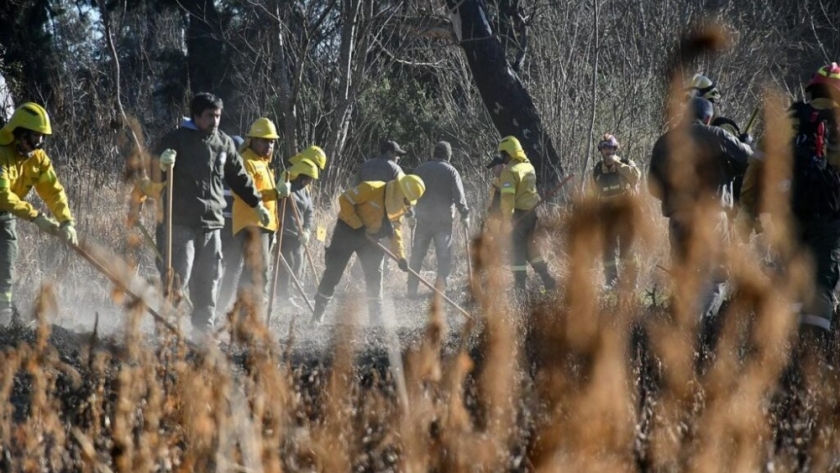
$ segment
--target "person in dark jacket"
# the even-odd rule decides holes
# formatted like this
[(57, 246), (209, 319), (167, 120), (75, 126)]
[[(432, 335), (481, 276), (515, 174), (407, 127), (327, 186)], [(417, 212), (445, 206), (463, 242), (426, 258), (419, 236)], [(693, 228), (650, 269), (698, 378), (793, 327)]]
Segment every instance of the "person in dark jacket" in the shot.
[[(690, 100), (681, 124), (658, 139), (653, 148), (648, 178), (648, 188), (652, 195), (661, 201), (662, 215), (669, 219), (669, 232), (672, 262), (675, 267), (682, 267), (689, 262), (692, 241), (703, 233), (700, 225), (716, 225), (715, 232), (719, 242), (709, 248), (718, 249), (728, 240), (729, 215), (736, 199), (733, 193), (734, 183), (744, 175), (749, 157), (753, 154), (751, 147), (719, 127), (710, 126), (714, 111), (712, 103), (702, 98), (696, 97)], [(710, 265), (702, 270), (709, 276), (702, 276), (701, 281), (706, 281), (702, 296), (700, 313), (704, 321), (715, 317), (727, 295), (728, 287), (726, 272), (716, 255), (706, 254), (701, 259)], [(716, 217), (716, 221), (697, 219), (698, 213), (705, 209), (712, 211)]]
[(402, 168), (397, 164), (400, 157), (406, 154), (406, 151), (401, 148), (399, 144), (394, 141), (384, 141), (380, 146), (380, 154), (378, 157), (365, 161), (361, 166), (356, 176), (354, 185), (358, 185), (364, 182), (376, 181), (389, 182), (397, 178), (403, 172)]
[[(179, 128), (165, 135), (154, 148), (155, 158), (162, 172), (152, 180), (166, 182), (168, 172), (173, 172), (173, 189), (164, 189), (164, 201), (168, 192), (173, 192), (172, 227), (172, 277), (177, 301), (182, 298), (184, 288), (188, 288), (193, 310), (191, 316), (194, 330), (205, 331), (211, 328), (221, 272), (221, 244), (220, 231), (224, 225), (223, 210), (225, 206), (223, 182), (250, 207), (254, 209), (261, 223), (270, 221), (270, 215), (252, 181), (246, 172), (232, 139), (218, 129), (223, 103), (221, 99), (211, 93), (199, 93), (193, 98), (190, 108), (191, 118), (183, 122)], [(167, 252), (162, 224), (158, 232), (158, 246)], [(170, 276), (164, 268), (162, 276), (165, 285)]]
[[(437, 265), (437, 275), (436, 286), (442, 290), (446, 289), (448, 277), (451, 271), (453, 219), (456, 208), (460, 215), (461, 221), (465, 227), (469, 227), (469, 211), (460, 174), (450, 163), (451, 155), (451, 145), (444, 140), (435, 145), (432, 158), (415, 169), (414, 173), (422, 179), (426, 186), (426, 191), (418, 201), (415, 210), (416, 221), (409, 265), (416, 272), (420, 271), (423, 261), (431, 243), (434, 242)], [(419, 280), (409, 274), (408, 283), (408, 296), (417, 296)]]

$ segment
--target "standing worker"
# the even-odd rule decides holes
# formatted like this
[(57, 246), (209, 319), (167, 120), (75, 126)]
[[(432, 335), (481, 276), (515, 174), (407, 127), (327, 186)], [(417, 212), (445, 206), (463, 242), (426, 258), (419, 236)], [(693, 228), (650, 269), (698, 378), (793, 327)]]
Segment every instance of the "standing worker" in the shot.
[(620, 146), (615, 136), (606, 133), (598, 144), (598, 148), (603, 160), (596, 165), (593, 174), (593, 187), (603, 211), (604, 220), (602, 224), (605, 231), (605, 242), (603, 260), (606, 283), (608, 287), (615, 287), (618, 280), (618, 270), (616, 262), (616, 252), (618, 252), (623, 268), (628, 273), (626, 278), (632, 288), (635, 284), (635, 278), (638, 271), (638, 261), (633, 252), (634, 229), (631, 222), (617, 211), (616, 205), (636, 194), (640, 171), (634, 162), (617, 154)]
[(512, 270), (514, 277), (516, 292), (521, 296), (526, 295), (527, 265), (529, 262), (541, 279), (546, 291), (553, 291), (556, 287), (556, 281), (550, 273), (547, 265), (538, 249), (535, 234), (537, 222), (537, 213), (533, 210), (541, 200), (536, 188), (536, 178), (535, 169), (528, 159), (518, 139), (512, 135), (501, 139), (498, 149), (499, 156), (489, 165), (492, 167), (499, 163), (505, 164), (499, 176), (500, 210), (503, 231), (510, 229), (512, 252)]
[[(194, 330), (207, 331), (212, 325), (221, 271), (221, 245), (220, 232), (224, 224), (222, 213), (224, 208), (223, 181), (227, 183), (235, 195), (256, 212), (261, 226), (271, 223), (271, 214), (262, 201), (262, 197), (245, 170), (243, 162), (230, 137), (218, 129), (224, 102), (217, 96), (206, 92), (196, 94), (190, 105), (191, 118), (183, 122), (179, 128), (166, 134), (155, 147), (155, 154), (162, 173), (161, 180), (165, 182), (169, 172), (173, 173), (173, 189), (165, 188), (165, 193), (173, 193), (173, 212), (169, 216), (167, 208), (164, 221), (172, 220), (172, 242), (171, 255), (175, 295), (182, 297), (184, 288), (188, 288), (193, 308), (191, 318)], [(159, 241), (159, 247), (169, 252), (164, 241)], [(162, 276), (164, 283), (170, 279), (165, 270)], [(162, 232), (158, 232), (158, 237), (163, 240)]]
[[(415, 169), (414, 173), (423, 180), (427, 190), (418, 201), (415, 211), (416, 222), (409, 267), (418, 273), (431, 242), (434, 241), (437, 264), (437, 274), (436, 287), (442, 291), (446, 291), (447, 281), (451, 269), (453, 220), (455, 208), (459, 212), (462, 224), (469, 228), (469, 211), (460, 174), (449, 162), (452, 154), (451, 145), (444, 140), (435, 145), (432, 158)], [(408, 275), (408, 296), (417, 296), (419, 281), (416, 277)]]
[(407, 153), (401, 148), (399, 144), (394, 141), (383, 141), (380, 146), (380, 153), (378, 157), (365, 161), (361, 166), (356, 176), (355, 185), (358, 185), (364, 182), (378, 181), (383, 182), (389, 182), (397, 178), (404, 171), (398, 164), (399, 158)]
[(364, 272), (370, 322), (381, 322), (382, 310), (382, 270), (384, 254), (368, 237), (378, 240), (390, 237), (392, 250), (400, 258), (399, 267), (404, 271), (408, 270), (401, 230), (402, 217), (408, 210), (425, 193), (425, 185), (419, 176), (402, 174), (398, 178), (388, 182), (376, 181), (364, 182), (346, 191), (339, 197), (340, 211), (331, 242), (325, 253), (325, 270), (320, 282), (315, 300), (314, 322), (321, 322), (327, 305), (331, 298), (352, 255), (357, 254)]
[[(50, 121), (46, 110), (36, 103), (26, 103), (16, 109), (8, 123), (0, 131), (0, 326), (9, 324), (13, 314), (13, 291), (14, 269), (18, 251), (15, 217), (35, 223), (42, 232), (57, 235), (74, 246), (79, 243), (65, 192), (55, 173), (51, 161), (43, 149), (45, 137), (52, 134)], [(58, 222), (38, 211), (24, 199), (33, 187), (45, 203)]]
[[(235, 256), (240, 254), (241, 244), (233, 234), (233, 209), (234, 195), (225, 182), (224, 189), (225, 207), (223, 211), (224, 225), (221, 232), (222, 252), (222, 273), (217, 300), (217, 317), (222, 316), (227, 311), (235, 293), (241, 271), (240, 256)], [(242, 156), (244, 140), (240, 135), (231, 137), (238, 151)]]

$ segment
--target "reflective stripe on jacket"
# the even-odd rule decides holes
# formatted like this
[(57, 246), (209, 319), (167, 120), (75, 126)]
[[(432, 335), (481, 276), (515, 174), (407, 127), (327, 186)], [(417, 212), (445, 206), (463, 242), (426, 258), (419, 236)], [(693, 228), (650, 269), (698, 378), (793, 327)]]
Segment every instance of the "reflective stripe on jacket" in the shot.
[(19, 218), (31, 221), (38, 215), (38, 211), (28, 202), (24, 200), (27, 195), (33, 187), (55, 217), (60, 222), (73, 221), (65, 191), (58, 179), (50, 160), (44, 150), (35, 150), (28, 159), (18, 153), (14, 144), (0, 146), (0, 211), (6, 211)]
[(503, 218), (508, 219), (512, 217), (515, 210), (530, 210), (536, 206), (540, 199), (536, 186), (536, 177), (535, 170), (532, 164), (527, 160), (519, 162), (512, 162), (503, 169), (499, 177), (501, 197), (501, 201), (500, 205)]

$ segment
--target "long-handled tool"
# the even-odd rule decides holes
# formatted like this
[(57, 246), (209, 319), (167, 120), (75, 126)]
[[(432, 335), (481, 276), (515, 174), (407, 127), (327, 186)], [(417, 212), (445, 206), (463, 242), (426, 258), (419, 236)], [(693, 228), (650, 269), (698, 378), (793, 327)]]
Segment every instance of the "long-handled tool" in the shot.
[(472, 263), (471, 242), (469, 232), (469, 228), (465, 225), (463, 225), (463, 230), (465, 241), (466, 256), (468, 273), (468, 277), (470, 288), (473, 288), (473, 272)]
[[(302, 219), (294, 199), (291, 199), (294, 218), (298, 229), (299, 235), (302, 235), (304, 231)], [(313, 273), (317, 278), (316, 268), (315, 270), (314, 260), (310, 251), (308, 244), (304, 244), (303, 247), (310, 267)]]
[(277, 283), (279, 276), (279, 269), (282, 257), (281, 250), (286, 210), (287, 206), (288, 197), (284, 197), (283, 201), (280, 219), (277, 232), (277, 240), (275, 250), (273, 271), (269, 293), (268, 312), (266, 318), (268, 324), (270, 322), (274, 306), (274, 302), (276, 294)]
[(307, 297), (304, 288), (299, 280), (295, 275), (292, 270), (292, 269), (283, 255), (281, 253), (281, 261), (284, 267), (290, 276), (292, 281), (302, 296), (304, 300), (312, 312), (314, 313), (314, 306), (311, 302)]
[[(415, 277), (425, 286), (432, 290), (453, 307), (468, 319), (472, 319), (471, 315), (448, 297), (436, 287), (420, 276), (419, 274), (409, 267), (408, 272)], [(400, 259), (392, 252), (378, 241), (369, 235), (366, 234), (366, 238), (373, 244), (380, 248), (384, 253), (392, 259), (398, 262)]]
[(174, 187), (174, 169), (170, 165), (167, 175), (167, 191), (166, 234), (166, 269), (167, 279), (166, 283), (167, 291), (167, 302), (172, 303), (174, 277), (173, 273), (172, 262), (173, 233), (172, 224), (173, 199)]

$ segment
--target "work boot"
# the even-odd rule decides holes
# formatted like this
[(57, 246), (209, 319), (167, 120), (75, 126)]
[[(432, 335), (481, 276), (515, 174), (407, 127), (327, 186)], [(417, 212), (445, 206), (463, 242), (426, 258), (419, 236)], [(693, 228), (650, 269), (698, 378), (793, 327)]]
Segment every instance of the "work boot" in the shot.
[(312, 319), (312, 323), (318, 324), (322, 323), (325, 311), (327, 305), (330, 300), (330, 297), (324, 296), (319, 293), (315, 297), (315, 305)]

